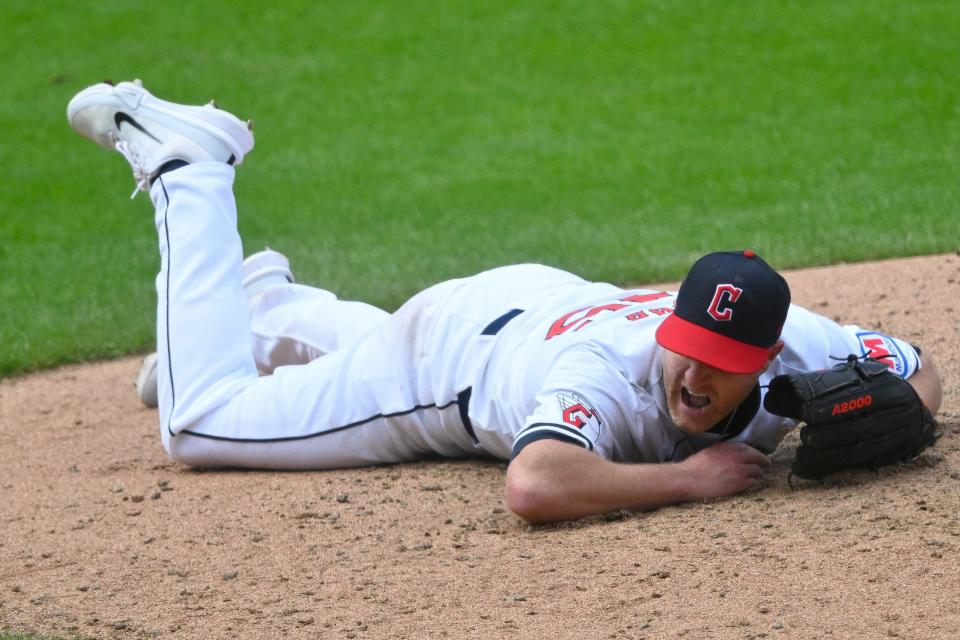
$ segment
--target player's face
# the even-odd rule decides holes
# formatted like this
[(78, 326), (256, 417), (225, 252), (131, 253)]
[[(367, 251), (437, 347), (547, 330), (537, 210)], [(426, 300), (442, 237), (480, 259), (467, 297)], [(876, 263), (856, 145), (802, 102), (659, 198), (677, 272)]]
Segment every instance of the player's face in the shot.
[[(662, 365), (664, 388), (671, 419), (678, 428), (689, 433), (703, 433), (729, 414), (745, 399), (766, 367), (754, 373), (744, 374), (730, 373), (668, 350), (664, 350)], [(778, 343), (771, 351), (771, 356), (767, 364), (778, 354), (783, 343)]]

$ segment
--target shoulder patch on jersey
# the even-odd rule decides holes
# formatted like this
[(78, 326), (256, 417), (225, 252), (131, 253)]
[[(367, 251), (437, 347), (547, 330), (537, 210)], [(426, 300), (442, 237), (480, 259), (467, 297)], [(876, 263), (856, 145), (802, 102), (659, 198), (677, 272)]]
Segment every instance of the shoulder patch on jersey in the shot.
[(872, 331), (863, 331), (855, 333), (861, 347), (861, 355), (878, 359), (886, 363), (892, 372), (903, 378), (909, 378), (919, 367), (919, 357), (913, 347), (905, 342), (887, 335)]
[(603, 421), (600, 415), (590, 402), (581, 394), (570, 391), (557, 393), (557, 399), (561, 414), (562, 422), (583, 432), (590, 440), (595, 441), (600, 431)]

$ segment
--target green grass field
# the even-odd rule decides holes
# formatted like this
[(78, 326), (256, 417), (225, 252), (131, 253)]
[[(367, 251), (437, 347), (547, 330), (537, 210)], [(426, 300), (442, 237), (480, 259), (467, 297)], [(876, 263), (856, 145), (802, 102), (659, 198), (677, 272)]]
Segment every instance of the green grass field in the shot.
[(257, 123), (257, 148), (237, 173), (242, 230), (248, 252), (268, 244), (289, 254), (300, 280), (392, 308), (414, 291), (437, 280), (508, 262), (540, 261), (618, 283), (679, 277), (695, 256), (710, 250), (753, 246), (779, 268), (955, 250), (959, 187), (960, 4), (949, 2), (701, 1), (687, 2), (319, 2), (91, 3), (9, 0), (0, 23), (2, 144), (0, 148), (0, 376), (70, 361), (148, 350), (154, 338), (153, 277), (159, 263), (146, 193), (129, 203), (133, 183), (125, 161), (75, 135), (66, 124), (64, 109), (72, 94), (96, 80), (140, 77), (161, 97), (200, 104), (210, 98)]

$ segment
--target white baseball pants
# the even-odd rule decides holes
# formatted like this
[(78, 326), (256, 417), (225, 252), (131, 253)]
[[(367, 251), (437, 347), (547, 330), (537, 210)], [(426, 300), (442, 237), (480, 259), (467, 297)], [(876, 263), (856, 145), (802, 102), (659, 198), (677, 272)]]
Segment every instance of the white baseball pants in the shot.
[[(195, 467), (240, 467), (282, 469), (336, 468), (410, 460), (432, 454), (457, 457), (484, 453), (463, 427), (456, 391), (466, 384), (454, 371), (448, 385), (437, 385), (430, 356), (439, 347), (434, 331), (442, 306), (462, 285), (462, 281), (448, 281), (420, 293), (392, 315), (366, 304), (340, 301), (330, 293), (295, 284), (268, 288), (253, 310), (252, 325), (241, 281), (242, 248), (236, 225), (236, 207), (232, 190), (234, 168), (221, 163), (197, 163), (161, 175), (151, 188), (161, 255), (161, 269), (158, 278), (158, 391), (162, 444), (174, 459)], [(457, 318), (440, 332), (450, 348), (457, 349), (458, 335), (470, 342), (484, 319)], [(273, 368), (279, 363), (301, 362), (306, 364)], [(463, 345), (463, 356), (469, 360), (469, 345)], [(259, 377), (258, 368), (273, 374)]]

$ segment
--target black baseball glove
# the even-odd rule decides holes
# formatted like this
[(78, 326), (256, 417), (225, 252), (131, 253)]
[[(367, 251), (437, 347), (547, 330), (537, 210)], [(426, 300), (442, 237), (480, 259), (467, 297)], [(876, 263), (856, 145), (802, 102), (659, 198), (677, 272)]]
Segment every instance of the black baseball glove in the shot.
[(805, 422), (799, 433), (801, 442), (791, 469), (792, 473), (805, 478), (818, 479), (837, 471), (860, 467), (872, 468), (913, 458), (938, 438), (936, 422), (911, 385), (890, 371), (884, 362), (850, 355), (846, 361), (831, 368), (807, 373), (776, 376), (771, 382), (763, 403), (767, 412)]

